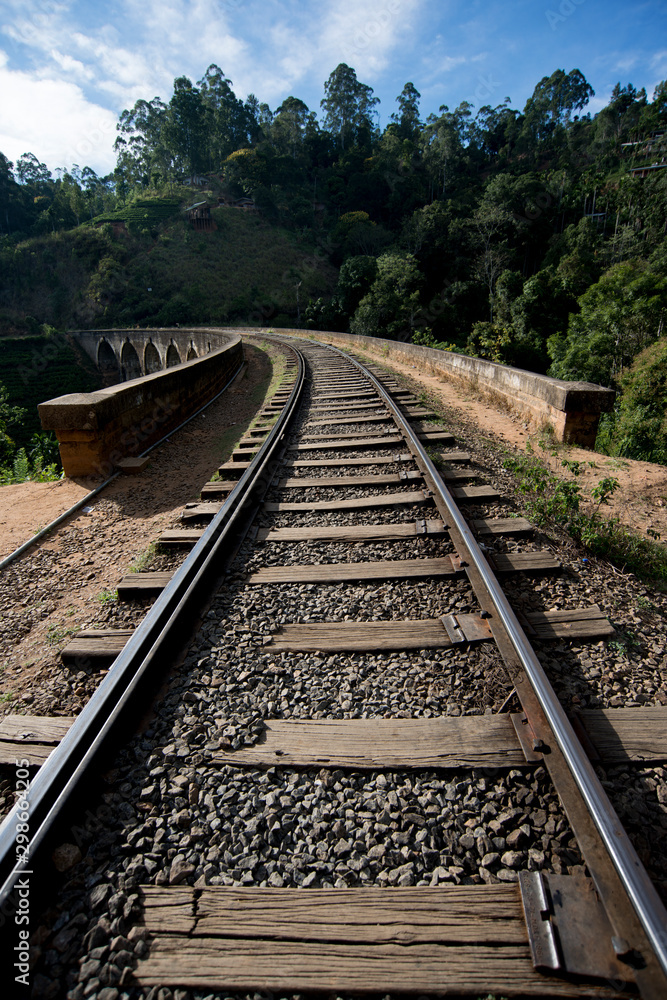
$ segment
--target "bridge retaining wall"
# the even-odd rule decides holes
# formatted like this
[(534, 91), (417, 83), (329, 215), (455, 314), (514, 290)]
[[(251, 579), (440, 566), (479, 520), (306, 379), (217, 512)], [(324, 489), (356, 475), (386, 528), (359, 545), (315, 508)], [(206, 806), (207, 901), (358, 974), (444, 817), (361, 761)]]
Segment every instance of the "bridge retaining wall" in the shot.
[[(241, 336), (217, 330), (200, 331), (213, 349), (206, 356), (91, 393), (69, 394), (41, 403), (38, 410), (43, 429), (54, 431), (58, 439), (63, 467), (68, 477), (110, 475), (121, 460), (137, 456), (176, 427), (221, 391), (244, 360)], [(120, 338), (126, 331), (116, 331)], [(126, 332), (135, 337), (136, 331)]]
[(492, 402), (514, 411), (536, 429), (551, 427), (557, 440), (590, 448), (594, 447), (601, 413), (610, 411), (613, 407), (615, 391), (585, 382), (565, 381), (459, 354), (395, 341), (340, 333), (293, 330), (289, 333), (331, 343), (339, 347), (377, 355), (389, 361), (393, 359), (454, 382), (473, 387)]

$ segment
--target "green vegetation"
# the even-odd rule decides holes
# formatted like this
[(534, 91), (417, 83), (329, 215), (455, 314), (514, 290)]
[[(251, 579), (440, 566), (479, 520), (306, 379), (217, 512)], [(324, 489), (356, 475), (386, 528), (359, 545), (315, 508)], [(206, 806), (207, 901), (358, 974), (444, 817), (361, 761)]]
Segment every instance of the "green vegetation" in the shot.
[(105, 212), (95, 217), (87, 224), (96, 226), (102, 223), (124, 222), (130, 228), (134, 228), (139, 231), (143, 229), (150, 231), (151, 228), (175, 215), (179, 212), (182, 202), (182, 197), (163, 197), (159, 198), (139, 198), (135, 201), (111, 211)]
[(70, 636), (76, 634), (78, 628), (68, 628), (63, 625), (50, 625), (47, 631), (46, 640), (49, 645), (55, 646), (59, 646)]
[(109, 591), (111, 590), (104, 589), (96, 596), (96, 600), (103, 604), (107, 604), (118, 600), (118, 594), (117, 590)]
[(149, 570), (152, 563), (158, 553), (159, 547), (157, 542), (153, 541), (148, 545), (146, 549), (135, 558), (129, 569), (130, 573), (140, 573)]
[[(196, 232), (179, 211), (175, 218), (170, 200), (169, 218), (159, 223), (147, 220), (129, 226), (129, 230), (115, 233), (110, 222), (96, 229), (85, 226), (49, 237), (23, 240), (10, 248), (0, 246), (0, 267), (6, 275), (0, 295), (0, 328), (24, 332), (27, 321), (24, 314), (37, 315), (48, 324), (86, 328), (115, 326), (241, 323), (260, 326), (268, 322), (290, 325), (296, 301), (297, 283), (303, 300), (329, 292), (335, 281), (335, 269), (317, 253), (314, 243), (269, 223), (264, 217), (216, 207), (211, 211), (217, 230), (210, 232)], [(127, 215), (127, 209), (118, 210), (118, 219)]]
[(660, 536), (655, 532), (653, 540), (646, 539), (622, 525), (617, 518), (605, 518), (600, 511), (620, 484), (614, 477), (603, 477), (592, 490), (590, 497), (583, 497), (581, 485), (575, 481), (581, 470), (581, 463), (564, 460), (562, 464), (573, 475), (573, 479), (563, 479), (557, 476), (535, 457), (529, 455), (505, 460), (503, 465), (515, 475), (519, 492), (526, 497), (526, 511), (538, 526), (558, 525), (564, 529), (591, 554), (607, 558), (616, 565), (635, 574), (641, 579), (667, 586), (667, 550), (663, 544), (659, 544)]
[[(20, 336), (4, 336), (0, 342), (0, 422), (8, 418), (3, 412), (3, 390), (6, 395), (4, 402), (13, 407), (19, 406), (23, 410), (18, 421), (13, 422), (11, 436), (16, 445), (31, 450), (37, 442), (46, 447), (47, 436), (42, 433), (37, 410), (38, 403), (70, 392), (89, 392), (101, 387), (100, 375), (92, 361), (69, 339), (47, 325), (42, 332)], [(57, 461), (57, 450), (45, 453), (49, 461)], [(36, 434), (40, 437), (36, 441), (32, 440)]]
[(72, 342), (52, 328), (45, 326), (40, 334), (3, 338), (0, 356), (0, 485), (28, 481), (50, 481), (63, 476), (57, 441), (53, 433), (42, 431), (37, 412), (39, 402), (70, 392), (91, 391), (100, 387), (100, 377), (92, 362)]
[[(418, 90), (407, 81), (385, 128), (378, 128), (377, 99), (352, 68), (341, 63), (324, 83), (321, 121), (298, 97), (290, 96), (274, 111), (253, 96), (239, 101), (220, 67), (211, 64), (197, 84), (179, 76), (167, 101), (142, 99), (119, 116), (114, 173), (100, 179), (89, 167), (74, 167), (56, 179), (31, 153), (12, 164), (0, 153), (0, 335), (36, 332), (33, 326), (224, 324), (346, 330), (463, 352), (567, 379), (593, 380), (619, 392), (618, 409), (602, 423), (599, 444), (611, 454), (667, 461), (664, 425), (664, 323), (667, 306), (666, 170), (667, 82), (659, 83), (652, 95), (618, 82), (607, 105), (592, 115), (585, 110), (594, 92), (579, 69), (557, 69), (539, 80), (523, 109), (465, 102), (421, 119)], [(184, 209), (204, 201), (208, 217), (190, 221)]]

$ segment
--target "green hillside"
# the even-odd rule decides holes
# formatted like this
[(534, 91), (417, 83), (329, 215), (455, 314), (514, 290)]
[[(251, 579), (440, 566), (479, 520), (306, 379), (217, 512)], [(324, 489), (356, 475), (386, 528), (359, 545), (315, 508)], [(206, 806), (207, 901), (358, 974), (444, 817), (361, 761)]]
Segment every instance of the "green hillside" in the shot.
[[(336, 270), (318, 251), (314, 236), (305, 239), (271, 224), (264, 217), (229, 208), (213, 207), (214, 232), (197, 232), (172, 198), (144, 200), (75, 228), (32, 238), (0, 249), (0, 269), (5, 276), (0, 293), (0, 335), (28, 331), (45, 322), (60, 328), (120, 325), (160, 325), (242, 322), (251, 325), (295, 323), (300, 307), (311, 298), (330, 294), (336, 282)], [(113, 225), (122, 220), (127, 228)]]

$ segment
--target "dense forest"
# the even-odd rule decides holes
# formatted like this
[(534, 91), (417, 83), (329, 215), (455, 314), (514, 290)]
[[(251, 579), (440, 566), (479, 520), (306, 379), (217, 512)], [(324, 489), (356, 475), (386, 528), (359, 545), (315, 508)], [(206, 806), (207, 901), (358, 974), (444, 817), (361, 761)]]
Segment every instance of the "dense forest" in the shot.
[[(29, 152), (13, 164), (0, 154), (0, 333), (36, 333), (42, 324), (83, 326), (223, 323), (311, 327), (400, 339), (470, 354), (564, 378), (587, 380), (618, 389), (617, 411), (603, 421), (598, 446), (611, 453), (667, 463), (667, 339), (664, 332), (667, 289), (667, 82), (652, 94), (618, 83), (607, 105), (593, 116), (585, 110), (594, 92), (581, 72), (557, 70), (539, 82), (521, 112), (507, 98), (499, 105), (442, 107), (423, 121), (417, 87), (406, 82), (386, 128), (378, 128), (377, 99), (352, 68), (341, 63), (325, 82), (319, 117), (296, 97), (289, 97), (274, 111), (253, 96), (239, 100), (221, 69), (210, 65), (200, 82), (178, 77), (170, 100), (141, 100), (121, 114), (117, 127), (115, 171), (103, 178), (86, 166), (52, 173)], [(197, 229), (185, 209), (205, 201), (211, 222)]]

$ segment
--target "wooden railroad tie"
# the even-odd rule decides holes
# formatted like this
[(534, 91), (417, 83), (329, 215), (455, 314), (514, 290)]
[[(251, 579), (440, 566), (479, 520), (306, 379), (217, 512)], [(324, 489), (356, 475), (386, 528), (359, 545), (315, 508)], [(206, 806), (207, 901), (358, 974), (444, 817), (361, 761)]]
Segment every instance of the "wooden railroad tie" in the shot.
[[(133, 980), (144, 988), (169, 985), (204, 990), (251, 990), (261, 986), (276, 993), (322, 991), (329, 994), (364, 991), (478, 995), (489, 993), (544, 997), (572, 997), (573, 983), (535, 971), (519, 886), (512, 884), (332, 889), (299, 888), (171, 887), (144, 886), (139, 890), (151, 948), (134, 969)], [(620, 998), (631, 995), (621, 990), (622, 982), (633, 981), (633, 972), (613, 955), (611, 940), (613, 932), (587, 878), (546, 875), (551, 897), (556, 898), (565, 928), (569, 923), (567, 904), (587, 908), (582, 922), (595, 929), (601, 941), (594, 973), (602, 978), (600, 985), (588, 984), (587, 996)], [(564, 949), (563, 972), (582, 974), (581, 956), (576, 947), (570, 952)]]
[[(517, 729), (522, 725), (523, 713), (411, 719), (266, 720), (264, 732), (256, 743), (234, 750), (220, 750), (214, 753), (212, 762), (247, 768), (291, 767), (360, 770), (430, 769), (465, 770), (482, 767), (505, 768), (535, 766), (539, 761), (527, 760)], [(639, 763), (656, 762), (667, 758), (667, 709), (660, 707), (579, 711), (576, 722), (583, 732), (593, 759), (609, 766), (632, 761)]]
[[(370, 622), (340, 622), (296, 624), (286, 625), (274, 634), (266, 648), (275, 651), (302, 652), (349, 652), (356, 651), (379, 652), (391, 650), (426, 649), (443, 649), (459, 644), (491, 641), (490, 620), (473, 614), (458, 614), (434, 619)], [(543, 641), (569, 639), (576, 640), (610, 638), (616, 631), (597, 606), (581, 609), (531, 613), (518, 616), (527, 633)], [(90, 666), (108, 665), (122, 650), (132, 634), (131, 630), (90, 629), (79, 632), (61, 652), (62, 662), (73, 665), (85, 663)]]
[[(422, 519), (415, 522), (360, 525), (270, 528), (254, 529), (256, 541), (269, 542), (306, 541), (310, 540), (362, 542), (368, 540), (394, 540), (408, 537), (443, 536), (447, 530), (440, 519)], [(474, 529), (481, 535), (518, 535), (529, 534), (534, 530), (532, 524), (524, 518), (475, 519), (471, 522)], [(159, 537), (159, 545), (170, 547), (193, 546), (202, 537), (204, 529), (200, 528), (168, 529)]]
[[(383, 436), (337, 435), (336, 439), (328, 439), (322, 434), (323, 441), (312, 441), (289, 448), (289, 452), (302, 452), (316, 450), (335, 450), (367, 448), (373, 447), (378, 448), (386, 447), (390, 445), (403, 444), (403, 438), (395, 433), (387, 433)], [(419, 439), (424, 442), (438, 442), (442, 444), (455, 444), (455, 438), (449, 432), (443, 431), (418, 432)]]
[[(274, 635), (268, 648), (278, 651), (375, 651), (409, 649), (447, 648), (458, 644), (484, 642), (492, 639), (490, 619), (483, 619), (477, 614), (457, 614), (439, 618), (408, 621), (338, 622), (283, 625)], [(595, 638), (610, 638), (616, 631), (597, 606), (585, 609), (530, 613), (522, 617), (527, 633), (543, 640)]]
[[(441, 558), (407, 560), (391, 560), (309, 564), (265, 567), (249, 575), (246, 581), (250, 584), (306, 582), (323, 582), (358, 581), (382, 579), (426, 578), (447, 575), (461, 575), (464, 571), (457, 556), (449, 555)], [(514, 553), (496, 557), (493, 567), (500, 576), (522, 571), (532, 576), (561, 571), (561, 564), (549, 553), (529, 552), (525, 553)], [(118, 583), (118, 596), (122, 601), (159, 594), (170, 582), (173, 572), (131, 572)]]
[[(250, 584), (305, 582), (329, 582), (389, 579), (423, 578), (462, 574), (465, 570), (456, 554), (438, 558), (367, 561), (344, 563), (327, 563), (264, 567), (250, 574), (246, 580)], [(561, 571), (561, 564), (549, 553), (538, 553), (531, 552), (508, 554), (494, 564), (495, 571), (501, 575), (522, 572), (532, 575)]]
[[(259, 742), (234, 751), (215, 751), (212, 759), (214, 763), (254, 768), (275, 766), (332, 767), (358, 770), (407, 768), (414, 769), (455, 769), (528, 766), (517, 732), (522, 713), (418, 719), (268, 720)], [(607, 765), (632, 762), (653, 763), (667, 759), (667, 708), (651, 706), (622, 709), (581, 710), (576, 713), (576, 728), (584, 731), (587, 750), (595, 760)], [(48, 717), (29, 715), (9, 715), (0, 721), (0, 763), (13, 764), (17, 757), (27, 759), (32, 766), (40, 766), (76, 720), (72, 717)]]
[[(309, 420), (304, 426), (304, 430), (317, 427), (334, 425), (338, 426), (354, 424), (375, 423), (382, 423), (392, 421), (392, 416), (386, 411), (378, 411), (377, 414), (352, 417), (344, 416), (338, 416), (334, 413), (330, 413), (327, 419)], [(305, 434), (309, 438), (314, 436), (312, 432)], [(345, 410), (346, 414), (350, 411)]]
[(0, 720), (0, 763), (15, 765), (16, 758), (28, 760), (30, 765), (39, 766), (46, 760), (52, 750), (63, 738), (74, 721), (74, 717), (67, 716), (57, 717), (47, 717), (32, 715), (9, 715)]
[[(414, 457), (409, 453), (397, 453), (391, 456), (368, 456), (361, 458), (345, 458), (344, 463), (345, 467), (368, 466), (411, 463)], [(341, 467), (341, 459), (301, 459), (286, 461), (283, 465), (283, 469), (296, 468)], [(249, 466), (250, 462), (243, 464), (230, 461), (221, 465), (218, 470), (220, 474), (233, 472), (240, 475)], [(445, 459), (449, 461), (466, 462), (470, 461), (470, 455), (464, 452), (446, 453)]]

